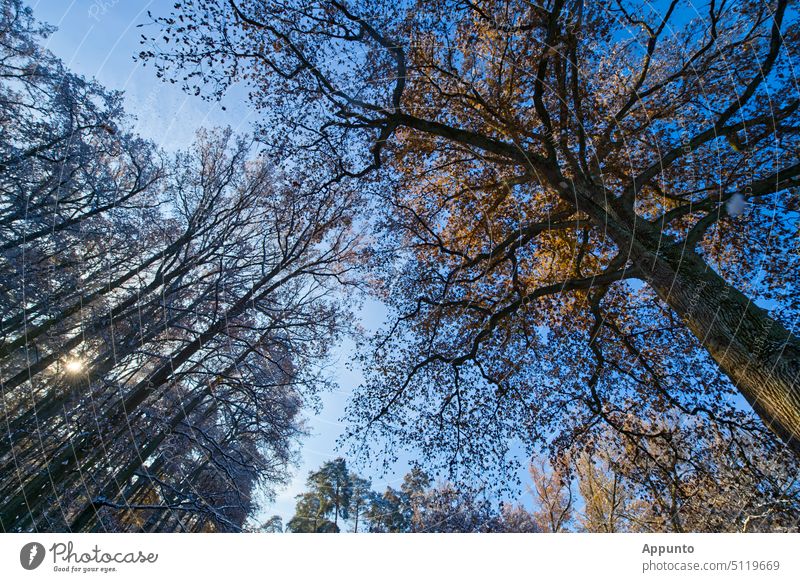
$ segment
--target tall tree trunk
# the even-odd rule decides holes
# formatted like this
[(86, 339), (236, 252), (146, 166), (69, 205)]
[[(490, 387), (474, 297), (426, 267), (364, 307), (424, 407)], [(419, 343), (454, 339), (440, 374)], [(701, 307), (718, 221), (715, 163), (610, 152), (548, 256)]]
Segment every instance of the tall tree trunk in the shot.
[(335, 509), (334, 532), (338, 534), (338, 525), (339, 503), (339, 485), (337, 481), (335, 492), (334, 501)]
[(794, 453), (800, 456), (800, 339), (716, 273), (694, 249), (679, 242), (637, 215), (622, 202), (579, 187), (575, 189), (583, 210), (610, 237), (633, 264), (644, 280), (667, 305), (677, 314), (756, 412), (768, 429), (778, 436)]
[(796, 454), (800, 455), (800, 339), (739, 291), (727, 283), (695, 252), (673, 247), (660, 255), (634, 250), (632, 259), (642, 272), (646, 281), (662, 300), (676, 312), (750, 404), (768, 428), (780, 437)]
[[(102, 378), (123, 360), (140, 349), (144, 345), (154, 339), (166, 329), (170, 329), (182, 320), (194, 313), (195, 308), (208, 297), (204, 292), (197, 296), (191, 304), (166, 322), (161, 322), (155, 317), (151, 320), (158, 323), (147, 329), (137, 330), (125, 338), (119, 339), (114, 347), (100, 354), (86, 365), (92, 377)], [(0, 459), (10, 450), (11, 442), (19, 437), (16, 433), (36, 422), (41, 425), (56, 415), (64, 414), (64, 405), (75, 397), (74, 389), (67, 389), (62, 385), (55, 385), (59, 390), (53, 390), (53, 385), (49, 386), (50, 391), (37, 402), (35, 398), (38, 392), (31, 381), (31, 390), (29, 396), (32, 403), (26, 411), (20, 408), (7, 415), (14, 421), (8, 421), (3, 435), (8, 435), (8, 444), (0, 440)], [(27, 373), (23, 370), (2, 385), (6, 391), (16, 388), (43, 371), (57, 360), (59, 356), (80, 345), (88, 335), (97, 333), (103, 330), (104, 320), (97, 319), (81, 333), (68, 340), (62, 347), (60, 352), (52, 352), (27, 368)], [(155, 297), (144, 304), (132, 307), (132, 312), (147, 312), (153, 307), (158, 308), (163, 298)], [(91, 397), (99, 397), (106, 388), (102, 384)], [(128, 318), (128, 313), (119, 314), (119, 319)]]
[[(86, 308), (96, 300), (118, 289), (127, 282), (143, 272), (161, 259), (178, 253), (189, 240), (185, 235), (160, 252), (153, 255), (122, 275), (111, 281), (74, 300), (72, 304), (66, 307), (59, 313), (49, 317), (41, 323), (27, 327), (17, 338), (6, 342), (0, 346), (0, 357), (5, 357), (17, 349), (31, 343), (50, 329), (73, 315)], [(150, 292), (167, 283), (172, 279), (196, 266), (194, 262), (187, 265), (182, 265), (172, 272), (165, 275), (160, 273), (146, 286), (131, 293), (127, 299), (110, 310), (106, 318), (116, 318), (119, 313), (135, 303), (142, 295)], [(21, 315), (17, 315), (3, 323), (3, 330), (9, 332), (21, 331), (17, 328), (26, 321), (24, 310)]]
[(292, 264), (296, 258), (292, 257), (283, 261), (266, 274), (228, 310), (224, 317), (219, 319), (201, 334), (178, 351), (164, 364), (134, 386), (115, 408), (106, 412), (105, 424), (107, 428), (87, 431), (64, 445), (61, 450), (52, 457), (48, 466), (19, 487), (19, 491), (0, 508), (0, 522), (14, 525), (16, 529), (24, 529), (34, 517), (28, 509), (30, 499), (41, 499), (48, 489), (59, 489), (66, 475), (81, 467), (84, 461), (97, 447), (102, 438), (114, 439), (126, 431), (127, 421), (147, 398), (158, 393), (157, 389), (169, 382), (183, 365), (212, 339), (226, 328), (229, 321), (239, 316), (254, 304), (264, 300), (276, 289), (295, 277), (300, 270), (292, 272), (273, 282), (280, 271)]
[(171, 420), (169, 424), (169, 430), (164, 430), (155, 435), (145, 446), (138, 449), (134, 459), (112, 475), (101, 489), (90, 497), (83, 508), (72, 520), (69, 527), (69, 531), (74, 532), (88, 530), (98, 519), (97, 513), (105, 500), (114, 501), (124, 487), (143, 464), (156, 450), (170, 433), (194, 411), (197, 407), (210, 393), (205, 388), (185, 405), (180, 407), (179, 411)]

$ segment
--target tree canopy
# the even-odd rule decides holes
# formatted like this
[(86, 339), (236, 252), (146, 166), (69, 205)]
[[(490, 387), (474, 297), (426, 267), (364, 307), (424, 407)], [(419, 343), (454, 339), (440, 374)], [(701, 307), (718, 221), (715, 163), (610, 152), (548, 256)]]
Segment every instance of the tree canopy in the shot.
[(274, 162), (260, 154), (252, 139), (227, 130), (201, 131), (194, 146), (170, 156), (130, 132), (117, 94), (68, 71), (59, 60), (40, 46), (50, 29), (35, 22), (29, 9), (16, 0), (3, 3), (0, 15), (0, 315), (0, 376), (3, 402), (0, 438), (0, 531), (242, 531), (258, 505), (288, 479), (298, 437), (303, 434), (302, 411), (314, 406), (316, 394), (328, 384), (320, 365), (348, 323), (345, 307), (330, 291), (349, 282), (348, 265), (358, 239), (350, 225), (355, 196), (334, 186), (301, 179), (288, 180)]
[(351, 403), (352, 436), (360, 442), (415, 443), (428, 457), (450, 467), (504, 468), (509, 441), (519, 440), (563, 458), (593, 447), (606, 427), (622, 435), (638, 453), (651, 457), (653, 447), (668, 447), (687, 432), (723, 434), (726, 441), (767, 443), (770, 456), (800, 451), (800, 341), (793, 330), (797, 320), (798, 144), (798, 85), (791, 66), (798, 48), (798, 18), (786, 0), (685, 2), (465, 0), (410, 2), (311, 0), (194, 0), (178, 4), (170, 16), (155, 18), (160, 35), (145, 39), (141, 56), (162, 76), (212, 100), (236, 82), (250, 86), (250, 104), (262, 113), (260, 140), (278, 152), (329, 160), (323, 171), (331, 180), (354, 183), (372, 196), (374, 243), (365, 261), (374, 292), (392, 307), (393, 319), (361, 352), (368, 378)]

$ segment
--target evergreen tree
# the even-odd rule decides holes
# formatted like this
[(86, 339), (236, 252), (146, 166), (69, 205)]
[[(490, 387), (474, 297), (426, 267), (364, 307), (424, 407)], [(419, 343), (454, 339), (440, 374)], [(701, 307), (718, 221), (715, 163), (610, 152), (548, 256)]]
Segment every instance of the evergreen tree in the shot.
[(306, 482), (309, 491), (299, 495), (295, 515), (288, 524), (288, 528), (294, 532), (330, 532), (337, 533), (341, 531), (339, 521), (348, 519), (353, 500), (354, 484), (343, 457), (324, 463), (319, 470), (310, 472)]

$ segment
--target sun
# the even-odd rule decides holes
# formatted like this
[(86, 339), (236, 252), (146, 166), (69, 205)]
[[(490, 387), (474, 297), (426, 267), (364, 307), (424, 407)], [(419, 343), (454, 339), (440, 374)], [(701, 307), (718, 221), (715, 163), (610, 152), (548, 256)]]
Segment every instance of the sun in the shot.
[(69, 359), (65, 364), (66, 371), (71, 374), (75, 374), (80, 373), (83, 369), (83, 362), (77, 359)]

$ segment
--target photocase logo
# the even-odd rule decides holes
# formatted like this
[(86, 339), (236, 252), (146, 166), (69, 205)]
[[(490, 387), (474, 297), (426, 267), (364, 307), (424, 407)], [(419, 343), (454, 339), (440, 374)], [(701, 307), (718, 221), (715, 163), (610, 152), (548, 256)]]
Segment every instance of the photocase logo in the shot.
[(37, 542), (30, 542), (23, 546), (20, 552), (20, 562), (23, 568), (27, 570), (33, 570), (40, 566), (45, 557), (45, 549), (43, 545)]

